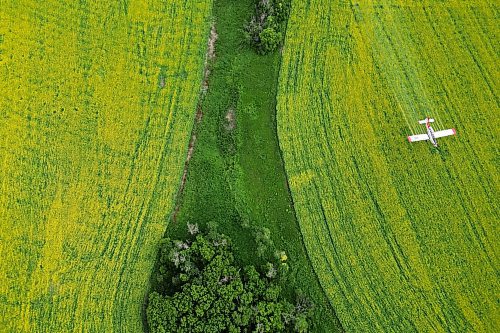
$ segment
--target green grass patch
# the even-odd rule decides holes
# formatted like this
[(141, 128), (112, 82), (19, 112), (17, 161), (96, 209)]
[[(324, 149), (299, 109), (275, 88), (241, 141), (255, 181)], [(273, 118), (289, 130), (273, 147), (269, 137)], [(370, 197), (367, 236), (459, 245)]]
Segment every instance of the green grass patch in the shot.
[(171, 238), (181, 238), (185, 235), (187, 222), (203, 225), (210, 221), (218, 222), (219, 230), (229, 236), (235, 244), (236, 258), (244, 264), (258, 264), (257, 245), (252, 229), (264, 227), (268, 228), (276, 248), (286, 251), (291, 269), (288, 279), (282, 286), (288, 298), (293, 298), (296, 289), (302, 289), (315, 303), (314, 331), (335, 332), (341, 330), (335, 314), (319, 284), (306, 254), (288, 188), (277, 139), (275, 114), (277, 85), (281, 56), (277, 53), (264, 56), (257, 55), (244, 41), (243, 25), (254, 12), (253, 1), (235, 1), (224, 0), (214, 2), (214, 16), (219, 37), (216, 46), (216, 58), (211, 67), (209, 90), (202, 103), (203, 118), (196, 131), (196, 142), (194, 154), (190, 162), (186, 186), (180, 199), (181, 204), (176, 223), (170, 224), (167, 236)]

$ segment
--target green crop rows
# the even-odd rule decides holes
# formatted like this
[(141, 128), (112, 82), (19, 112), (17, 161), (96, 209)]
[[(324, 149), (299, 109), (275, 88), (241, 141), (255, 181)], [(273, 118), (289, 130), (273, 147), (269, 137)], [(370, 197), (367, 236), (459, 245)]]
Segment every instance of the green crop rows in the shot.
[[(278, 97), (278, 132), (295, 206), (306, 246), (316, 272), (346, 331), (353, 332), (375, 331), (379, 332), (494, 331), (500, 326), (498, 221), (499, 217), (498, 137), (499, 131), (499, 38), (498, 4), (494, 1), (346, 1), (312, 0), (295, 1), (288, 27)], [(405, 136), (425, 132), (425, 127), (416, 123), (427, 116), (436, 118), (435, 130), (456, 127), (459, 136), (439, 139), (441, 149), (437, 150), (426, 142), (409, 143)]]
[(6, 0), (0, 6), (0, 332), (138, 332), (142, 329), (141, 308), (148, 289), (148, 277), (155, 259), (157, 244), (164, 232), (180, 180), (201, 83), (211, 7), (211, 1), (56, 1)]

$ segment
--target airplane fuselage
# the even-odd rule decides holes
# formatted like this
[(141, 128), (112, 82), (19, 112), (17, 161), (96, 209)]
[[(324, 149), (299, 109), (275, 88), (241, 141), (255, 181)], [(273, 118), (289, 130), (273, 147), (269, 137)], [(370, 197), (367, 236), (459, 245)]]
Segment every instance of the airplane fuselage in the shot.
[(434, 147), (438, 147), (437, 141), (434, 135), (434, 131), (432, 127), (430, 125), (428, 126), (427, 127), (427, 132), (429, 139), (434, 146)]

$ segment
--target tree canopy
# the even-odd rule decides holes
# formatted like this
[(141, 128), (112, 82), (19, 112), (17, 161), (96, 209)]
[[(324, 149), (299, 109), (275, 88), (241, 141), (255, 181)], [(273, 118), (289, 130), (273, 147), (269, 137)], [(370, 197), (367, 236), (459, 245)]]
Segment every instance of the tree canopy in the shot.
[(250, 44), (261, 54), (266, 54), (274, 51), (283, 44), (286, 27), (291, 7), (291, 0), (256, 0), (255, 9), (255, 13), (245, 27), (245, 31), (246, 37)]
[(198, 228), (189, 225), (191, 236), (185, 241), (165, 239), (161, 242), (158, 280), (161, 290), (150, 293), (147, 308), (147, 320), (151, 333), (176, 332), (272, 332), (293, 331), (302, 332), (308, 330), (307, 318), (311, 307), (309, 302), (303, 299), (294, 305), (282, 297), (280, 285), (275, 281), (280, 274), (284, 274), (286, 265), (281, 266), (281, 262), (287, 259), (281, 253), (277, 262), (264, 265), (264, 272), (260, 272), (253, 266), (239, 267), (233, 255), (231, 241), (225, 236), (214, 231), (203, 234), (198, 232)]

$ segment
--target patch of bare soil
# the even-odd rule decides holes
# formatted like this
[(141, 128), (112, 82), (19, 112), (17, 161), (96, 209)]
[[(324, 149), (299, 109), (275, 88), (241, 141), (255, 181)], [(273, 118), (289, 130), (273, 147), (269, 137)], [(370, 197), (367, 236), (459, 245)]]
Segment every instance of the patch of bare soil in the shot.
[(224, 125), (225, 130), (230, 131), (231, 131), (235, 128), (236, 124), (235, 110), (232, 108), (230, 108), (225, 116), (226, 122)]
[(215, 26), (215, 24), (212, 24), (210, 35), (208, 43), (207, 60), (213, 60), (215, 57), (215, 44), (218, 38), (218, 35)]
[(210, 65), (216, 57), (215, 46), (218, 36), (215, 26), (215, 24), (212, 24), (208, 41), (208, 45), (204, 67), (204, 76), (202, 82), (201, 92), (196, 111), (195, 120), (189, 144), (180, 186), (176, 198), (176, 203), (172, 217), (172, 220), (175, 224), (180, 207), (181, 199), (186, 183), (189, 163), (193, 155), (196, 141), (196, 131), (197, 125), (201, 122), (203, 115), (201, 104), (204, 96), (207, 92), (209, 87)]
[(210, 62), (214, 60), (216, 56), (215, 51), (215, 44), (218, 38), (218, 35), (216, 31), (215, 24), (213, 24), (211, 28), (208, 44), (207, 52), (205, 61), (204, 72), (204, 77), (202, 83), (202, 92), (203, 96), (207, 92), (209, 84), (208, 80), (211, 72), (209, 66)]

